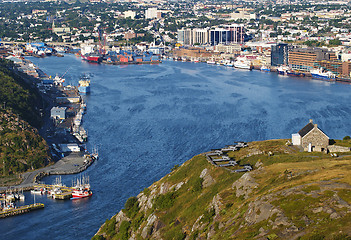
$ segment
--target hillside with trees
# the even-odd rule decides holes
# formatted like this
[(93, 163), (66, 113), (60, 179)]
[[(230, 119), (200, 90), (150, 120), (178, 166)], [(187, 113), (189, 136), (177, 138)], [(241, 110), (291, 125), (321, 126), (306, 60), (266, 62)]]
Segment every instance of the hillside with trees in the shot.
[[(39, 114), (40, 108), (43, 104), (42, 100), (39, 94), (33, 86), (25, 81), (21, 76), (17, 74), (12, 63), (4, 60), (0, 60), (0, 137), (0, 168), (2, 178), (16, 175), (25, 171), (42, 167), (48, 164), (51, 160), (48, 151), (48, 147), (44, 139), (38, 133), (37, 129), (41, 124), (41, 119)], [(3, 185), (5, 181), (0, 181)]]

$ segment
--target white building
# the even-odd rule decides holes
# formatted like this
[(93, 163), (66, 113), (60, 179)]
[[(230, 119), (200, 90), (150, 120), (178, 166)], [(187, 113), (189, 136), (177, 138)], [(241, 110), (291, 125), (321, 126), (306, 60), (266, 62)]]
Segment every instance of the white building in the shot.
[(126, 18), (130, 17), (131, 19), (135, 19), (136, 13), (136, 12), (129, 10), (124, 12), (124, 17)]
[(157, 8), (148, 8), (145, 12), (145, 18), (148, 19), (160, 18), (159, 14), (158, 14), (159, 12)]

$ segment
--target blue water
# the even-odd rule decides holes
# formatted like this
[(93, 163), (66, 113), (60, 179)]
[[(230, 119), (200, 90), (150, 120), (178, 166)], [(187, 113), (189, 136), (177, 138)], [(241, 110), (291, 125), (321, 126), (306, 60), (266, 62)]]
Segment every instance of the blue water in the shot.
[[(118, 212), (123, 206), (127, 198), (134, 196), (169, 172), (175, 164), (180, 164), (195, 155), (239, 140), (246, 141), (282, 138), (288, 138), (303, 127), (311, 117), (329, 137), (338, 139), (351, 134), (349, 121), (351, 117), (350, 98), (351, 85), (320, 81), (304, 78), (283, 77), (273, 73), (262, 73), (258, 71), (249, 71), (197, 63), (187, 63), (166, 61), (159, 65), (144, 65), (114, 66), (89, 64), (72, 55), (67, 55), (63, 58), (50, 57), (45, 59), (29, 58), (49, 75), (63, 74), (70, 67), (65, 77), (70, 84), (77, 84), (79, 77), (82, 73), (91, 73), (91, 94), (87, 98), (87, 113), (84, 117), (84, 126), (88, 130), (89, 138), (88, 149), (95, 145), (99, 147), (100, 160), (93, 164), (87, 171), (94, 194), (90, 199), (74, 201), (55, 201), (37, 195), (36, 201), (46, 203), (46, 209), (15, 217), (0, 220), (0, 239), (88, 239), (92, 237), (104, 221)], [(75, 176), (62, 176), (63, 182), (69, 185)], [(34, 202), (33, 196), (27, 193), (27, 203)], [(47, 183), (52, 183), (55, 177), (44, 178)]]

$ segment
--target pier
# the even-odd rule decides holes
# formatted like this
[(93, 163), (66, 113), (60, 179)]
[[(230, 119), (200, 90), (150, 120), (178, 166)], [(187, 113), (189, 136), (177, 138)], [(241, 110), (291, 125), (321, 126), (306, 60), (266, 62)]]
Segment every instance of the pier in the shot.
[(4, 218), (17, 215), (23, 214), (31, 211), (40, 209), (44, 208), (44, 204), (42, 203), (34, 203), (36, 204), (32, 204), (19, 207), (15, 208), (8, 209), (6, 210), (0, 211), (0, 218)]

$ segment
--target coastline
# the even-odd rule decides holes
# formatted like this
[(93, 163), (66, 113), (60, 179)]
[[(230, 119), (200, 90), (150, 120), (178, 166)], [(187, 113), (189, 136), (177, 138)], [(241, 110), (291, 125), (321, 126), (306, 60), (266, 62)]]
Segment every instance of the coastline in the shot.
[[(36, 66), (28, 59), (23, 60), (25, 66), (32, 65), (35, 70), (39, 73), (37, 77), (24, 73), (25, 81), (32, 81), (33, 85), (37, 83), (37, 88), (40, 92), (47, 105), (43, 111), (42, 119), (44, 123), (42, 127), (38, 131), (41, 136), (45, 139), (50, 150), (50, 154), (53, 160), (54, 158), (54, 163), (39, 169), (25, 172), (20, 174), (21, 183), (16, 185), (0, 186), (0, 193), (6, 192), (9, 189), (22, 189), (26, 191), (33, 189), (34, 185), (39, 183), (39, 182), (43, 177), (51, 175), (65, 175), (81, 173), (87, 169), (98, 157), (95, 153), (91, 154), (86, 150), (78, 152), (69, 152), (64, 154), (58, 151), (54, 148), (50, 146), (54, 145), (58, 145), (60, 140), (67, 138), (69, 139), (69, 143), (77, 143), (77, 144), (81, 150), (83, 142), (81, 142), (74, 136), (72, 132), (64, 133), (64, 137), (60, 136), (56, 137), (56, 133), (67, 129), (78, 113), (77, 110), (72, 117), (65, 119), (61, 125), (54, 123), (50, 115), (51, 107), (58, 105), (55, 101), (58, 96), (65, 95), (65, 86), (52, 84), (52, 95), (44, 91), (40, 91), (38, 82), (40, 82), (47, 78), (47, 74)], [(73, 94), (75, 97), (79, 98), (79, 102), (70, 102), (67, 104), (75, 109), (75, 110), (80, 109), (80, 106), (83, 101), (76, 87), (74, 87)], [(18, 69), (22, 66), (16, 66), (18, 67), (14, 70), (19, 73), (22, 72)], [(54, 131), (55, 139), (48, 133)], [(72, 97), (70, 94), (66, 98)], [(57, 157), (61, 153), (62, 157)]]

